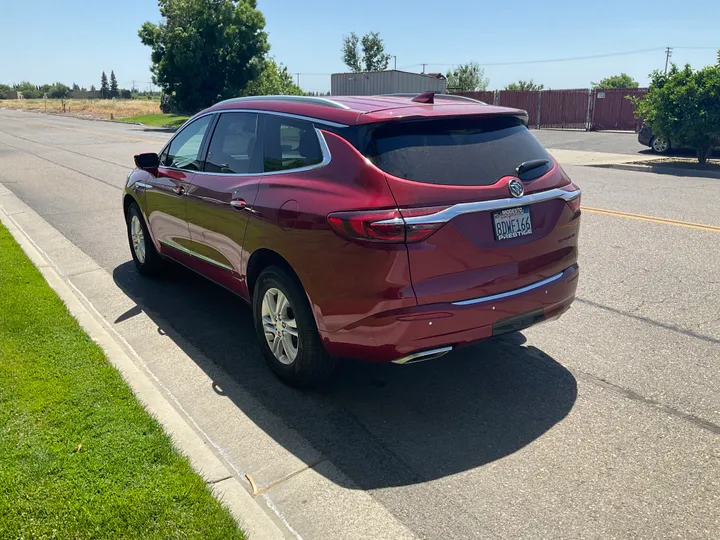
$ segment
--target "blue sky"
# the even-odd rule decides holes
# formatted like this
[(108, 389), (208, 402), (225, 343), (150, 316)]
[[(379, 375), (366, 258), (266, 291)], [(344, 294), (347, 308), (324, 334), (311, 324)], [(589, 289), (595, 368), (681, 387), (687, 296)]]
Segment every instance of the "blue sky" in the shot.
[[(664, 46), (674, 46), (673, 61), (698, 67), (715, 62), (715, 49), (720, 48), (720, 33), (716, 27), (720, 8), (715, 0), (695, 0), (694, 4), (663, 0), (648, 2), (609, 0), (590, 2), (566, 1), (496, 1), (364, 0), (358, 3), (339, 0), (258, 0), (258, 5), (265, 15), (272, 55), (293, 73), (300, 72), (300, 85), (307, 90), (329, 90), (330, 72), (345, 71), (340, 52), (342, 36), (352, 31), (360, 35), (369, 31), (379, 31), (389, 53), (396, 55), (398, 68), (420, 72), (420, 63), (428, 63), (427, 71), (447, 71), (452, 65), (474, 60), (484, 65), (492, 89), (501, 88), (516, 79), (531, 79), (553, 88), (587, 87), (594, 80), (624, 71), (646, 85), (649, 72), (664, 65)], [(149, 49), (141, 45), (136, 32), (144, 21), (160, 21), (159, 11), (154, 0), (130, 0), (108, 3), (85, 0), (3, 0), (0, 17), (0, 82), (13, 83), (28, 80), (37, 84), (56, 81), (99, 86), (100, 72), (114, 70), (122, 87), (129, 87), (133, 79), (143, 89), (151, 79), (149, 71)], [(494, 64), (609, 54), (646, 49), (657, 50), (635, 54), (564, 62), (499, 65)]]

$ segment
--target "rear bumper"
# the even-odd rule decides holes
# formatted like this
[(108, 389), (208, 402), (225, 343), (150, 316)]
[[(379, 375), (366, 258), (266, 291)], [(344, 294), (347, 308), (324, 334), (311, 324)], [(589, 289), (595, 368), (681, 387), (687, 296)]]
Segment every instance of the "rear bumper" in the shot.
[(322, 337), (326, 348), (331, 355), (343, 358), (351, 358), (375, 362), (411, 363), (425, 359), (422, 354), (427, 352), (427, 358), (435, 358), (453, 348), (501, 334), (520, 330), (541, 322), (556, 319), (569, 308), (575, 296), (579, 274), (578, 265), (573, 265), (557, 275), (520, 289), (500, 294), (453, 303), (440, 303), (410, 307), (378, 314), (363, 320), (351, 327), (333, 332), (323, 332)]
[(652, 139), (653, 134), (651, 128), (644, 127), (639, 130), (638, 136), (638, 142), (643, 145), (650, 146), (650, 142)]

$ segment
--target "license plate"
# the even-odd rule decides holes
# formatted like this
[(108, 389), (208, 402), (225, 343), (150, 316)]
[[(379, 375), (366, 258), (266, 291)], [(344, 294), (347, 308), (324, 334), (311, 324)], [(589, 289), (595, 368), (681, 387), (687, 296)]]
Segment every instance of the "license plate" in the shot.
[(493, 213), (493, 222), (495, 237), (498, 240), (506, 240), (532, 234), (532, 222), (529, 207), (516, 207), (498, 211)]

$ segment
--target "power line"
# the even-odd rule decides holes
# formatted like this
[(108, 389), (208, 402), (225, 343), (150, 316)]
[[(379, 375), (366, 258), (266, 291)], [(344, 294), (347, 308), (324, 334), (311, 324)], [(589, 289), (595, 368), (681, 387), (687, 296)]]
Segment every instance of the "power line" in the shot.
[[(535, 60), (504, 62), (478, 63), (483, 67), (488, 66), (502, 66), (527, 64), (546, 63), (573, 61), (593, 59), (611, 57), (660, 51), (664, 48), (658, 47), (654, 48), (642, 49), (612, 53), (574, 57)], [(419, 65), (446, 66), (455, 66), (459, 63), (426, 63), (424, 64), (416, 64), (407, 67), (413, 67)]]

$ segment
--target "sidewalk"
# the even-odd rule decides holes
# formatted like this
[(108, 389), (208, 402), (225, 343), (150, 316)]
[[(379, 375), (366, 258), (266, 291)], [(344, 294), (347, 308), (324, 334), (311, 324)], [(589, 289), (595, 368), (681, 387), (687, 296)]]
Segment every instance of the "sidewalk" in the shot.
[[(143, 311), (118, 285), (112, 276), (0, 183), (0, 218), (86, 331), (101, 347), (138, 397), (172, 437), (178, 449), (189, 457), (194, 469), (209, 483), (220, 500), (225, 503), (251, 539), (274, 540), (287, 539), (340, 540), (361, 538), (403, 540), (415, 538), (412, 532), (369, 493), (361, 489), (328, 459), (297, 432), (268, 410), (240, 384), (168, 326), (158, 327), (158, 319)], [(295, 392), (278, 382), (275, 393)]]
[(601, 165), (624, 164), (642, 161), (644, 162), (662, 159), (662, 156), (652, 155), (626, 154), (609, 153), (547, 148), (548, 152), (562, 165)]

